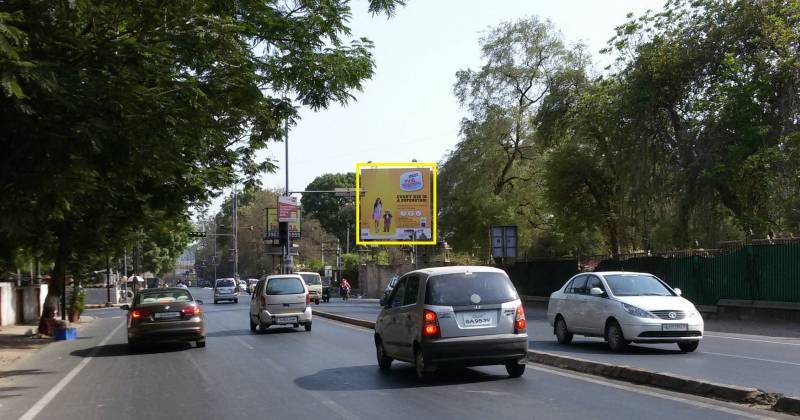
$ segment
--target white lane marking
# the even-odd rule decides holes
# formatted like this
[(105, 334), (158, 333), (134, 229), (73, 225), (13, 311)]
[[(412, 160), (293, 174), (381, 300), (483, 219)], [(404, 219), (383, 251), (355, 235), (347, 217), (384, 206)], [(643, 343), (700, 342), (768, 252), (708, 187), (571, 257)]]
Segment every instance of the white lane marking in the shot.
[(543, 372), (609, 387), (653, 397), (659, 398), (703, 408), (722, 412), (738, 416), (756, 419), (768, 419), (773, 418), (768, 416), (755, 414), (717, 405), (660, 393), (646, 390), (638, 388), (591, 378), (550, 369), (527, 365), (527, 369), (532, 369)]
[(20, 417), (20, 420), (31, 420), (37, 416), (71, 381), (91, 360), (97, 353), (101, 347), (105, 345), (120, 328), (127, 324), (121, 323), (108, 334), (90, 353), (49, 391), (27, 411)]
[(246, 348), (250, 350), (254, 350), (254, 347), (248, 344), (243, 340), (239, 337), (235, 336), (233, 338), (241, 344)]
[(800, 363), (791, 362), (760, 358), (729, 354), (703, 351), (699, 354), (706, 354), (720, 356), (745, 359), (757, 361), (767, 362), (779, 364), (783, 364), (795, 366), (800, 366)]
[(766, 343), (772, 344), (785, 345), (796, 346), (800, 346), (800, 343), (793, 343), (777, 341), (765, 340), (745, 338), (726, 336), (721, 336), (708, 334), (704, 334), (704, 337), (709, 337), (726, 339), (735, 340), (746, 341)]

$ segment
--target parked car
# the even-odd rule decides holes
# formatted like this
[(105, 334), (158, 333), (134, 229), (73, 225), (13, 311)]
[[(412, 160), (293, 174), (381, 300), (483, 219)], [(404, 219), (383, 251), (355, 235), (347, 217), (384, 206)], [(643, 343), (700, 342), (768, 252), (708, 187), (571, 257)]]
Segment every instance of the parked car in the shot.
[(232, 278), (221, 278), (216, 280), (213, 291), (214, 295), (214, 305), (224, 300), (231, 301), (238, 304), (238, 294), (236, 290), (236, 281)]
[(200, 307), (202, 301), (194, 299), (189, 290), (182, 288), (158, 288), (142, 290), (136, 294), (132, 305), (123, 305), (121, 309), (128, 310), (127, 323), (127, 329), (128, 345), (135, 346), (145, 342), (160, 341), (194, 341), (197, 347), (205, 347), (205, 338), (204, 316)]
[(414, 363), (417, 377), (424, 378), (444, 366), (504, 365), (510, 377), (520, 377), (525, 371), (524, 361), (528, 350), (528, 338), (523, 306), (513, 285), (504, 271), (492, 267), (457, 266), (424, 269), (411, 272), (400, 277), (376, 321), (374, 338), (378, 363), (381, 370), (388, 371), (394, 359)]
[(290, 325), (296, 328), (303, 324), (306, 331), (311, 331), (312, 321), (312, 313), (308, 288), (299, 274), (270, 275), (258, 282), (251, 298), (249, 314), (251, 331), (259, 330), (263, 331), (273, 325)]
[(704, 332), (704, 323), (702, 317), (693, 304), (682, 297), (680, 289), (674, 289), (652, 274), (627, 272), (596, 272), (579, 274), (573, 277), (559, 290), (550, 295), (547, 316), (559, 343), (568, 345), (576, 334), (592, 337), (604, 337), (613, 351), (623, 351), (630, 342), (641, 343), (677, 343), (680, 349), (686, 352), (696, 351)]
[(318, 273), (314, 272), (297, 272), (302, 277), (306, 284), (308, 288), (311, 300), (317, 305), (319, 305), (323, 287), (321, 277)]

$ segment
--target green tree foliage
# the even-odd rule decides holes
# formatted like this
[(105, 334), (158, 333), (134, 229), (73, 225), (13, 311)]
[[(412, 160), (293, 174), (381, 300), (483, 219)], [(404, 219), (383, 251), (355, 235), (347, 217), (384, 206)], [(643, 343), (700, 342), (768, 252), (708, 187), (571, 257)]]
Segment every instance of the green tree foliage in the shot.
[[(295, 103), (318, 109), (352, 100), (353, 95), (374, 72), (369, 40), (352, 38), (347, 23), (350, 16), (349, 1), (136, 1), (53, 1), (12, 0), (0, 3), (0, 75), (5, 99), (0, 104), (0, 174), (4, 199), (0, 203), (0, 236), (9, 242), (7, 255), (21, 248), (32, 250), (55, 263), (55, 278), (61, 278), (78, 257), (106, 254), (120, 239), (127, 240), (162, 220), (174, 224), (187, 219), (191, 206), (206, 204), (210, 195), (233, 183), (237, 172), (246, 185), (255, 185), (258, 173), (275, 169), (271, 160), (259, 161), (255, 153), (284, 135), (284, 122), (297, 119)], [(391, 14), (402, 1), (374, 0), (369, 3), (371, 12)], [(58, 282), (53, 282), (51, 296), (62, 293)], [(154, 251), (153, 260), (160, 260), (165, 254)], [(53, 307), (49, 300), (45, 312)]]
[[(347, 230), (350, 226), (351, 246), (354, 242), (355, 234), (354, 229), (355, 217), (354, 199), (347, 197), (339, 197), (333, 194), (325, 193), (321, 194), (311, 193), (303, 195), (302, 202), (304, 217), (311, 217), (317, 219), (323, 228), (340, 240), (343, 247), (347, 239)], [(337, 188), (355, 188), (355, 172), (348, 173), (324, 174), (317, 177), (306, 187), (306, 191), (331, 191)]]

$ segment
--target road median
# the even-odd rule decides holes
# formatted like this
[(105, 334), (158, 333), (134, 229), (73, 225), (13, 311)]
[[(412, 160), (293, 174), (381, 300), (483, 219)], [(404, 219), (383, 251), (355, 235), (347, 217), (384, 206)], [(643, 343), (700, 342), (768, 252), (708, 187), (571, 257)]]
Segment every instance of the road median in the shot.
[[(686, 394), (717, 399), (719, 400), (762, 407), (766, 409), (800, 415), (800, 397), (786, 397), (780, 394), (766, 392), (755, 388), (716, 383), (668, 373), (656, 372), (625, 365), (617, 365), (599, 362), (530, 349), (527, 356), (530, 362), (602, 377), (655, 387)], [(315, 309), (313, 313), (321, 317), (374, 330), (375, 322), (350, 317), (321, 311)]]

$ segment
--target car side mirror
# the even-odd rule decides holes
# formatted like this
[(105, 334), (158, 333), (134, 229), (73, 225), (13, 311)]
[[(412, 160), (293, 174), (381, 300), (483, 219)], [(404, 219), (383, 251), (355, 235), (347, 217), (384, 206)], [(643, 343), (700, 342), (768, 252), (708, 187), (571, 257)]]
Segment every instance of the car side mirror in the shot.
[(195, 300), (195, 301), (198, 305), (202, 305), (203, 303), (203, 301), (198, 299)]
[(126, 311), (130, 310), (130, 305), (126, 304), (119, 307), (123, 310), (127, 310)]
[(595, 296), (603, 296), (604, 294), (603, 290), (597, 287), (592, 287), (589, 292), (590, 292), (590, 295)]
[(675, 288), (674, 290), (677, 296), (681, 296), (682, 294), (682, 290), (679, 288)]
[(385, 297), (381, 297), (379, 302), (380, 306), (385, 307), (386, 305), (386, 301)]

